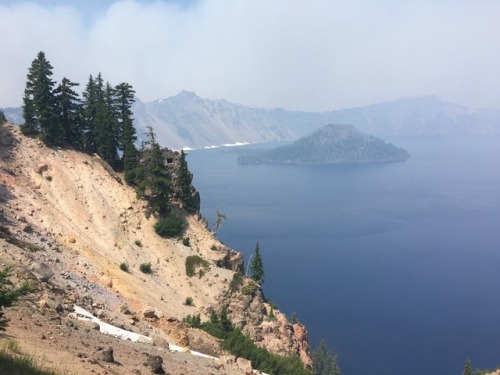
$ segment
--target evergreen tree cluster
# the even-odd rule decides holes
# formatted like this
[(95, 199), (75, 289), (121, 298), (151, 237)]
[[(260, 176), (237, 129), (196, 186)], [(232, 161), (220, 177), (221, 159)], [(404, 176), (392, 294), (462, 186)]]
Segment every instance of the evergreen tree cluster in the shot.
[[(132, 112), (131, 108), (134, 101), (134, 91), (131, 85), (124, 82), (113, 87), (109, 82), (105, 83), (100, 72), (95, 79), (91, 74), (81, 97), (74, 91), (79, 84), (64, 77), (58, 85), (52, 80), (53, 68), (42, 50), (33, 61), (28, 72), (22, 107), (24, 123), (21, 127), (24, 134), (39, 136), (49, 146), (70, 146), (83, 151), (97, 154), (113, 167), (123, 165), (124, 171), (131, 171), (136, 167), (137, 157), (137, 150), (134, 144), (137, 139), (132, 117)], [(119, 158), (119, 153), (123, 153), (123, 158)]]
[(96, 77), (90, 76), (81, 97), (74, 91), (78, 84), (64, 77), (58, 85), (52, 80), (53, 68), (42, 50), (33, 61), (28, 71), (22, 107), (24, 122), (21, 129), (25, 135), (38, 136), (49, 146), (70, 147), (89, 153), (95, 153), (116, 170), (124, 172), (125, 181), (136, 188), (139, 197), (148, 201), (150, 212), (164, 218), (169, 215), (169, 203), (174, 200), (189, 213), (198, 212), (200, 207), (199, 195), (191, 184), (193, 176), (188, 169), (185, 152), (181, 151), (176, 163), (169, 167), (163, 151), (157, 142), (153, 129), (149, 127), (146, 133), (147, 140), (143, 142), (142, 149), (138, 150), (136, 146), (137, 137), (133, 122), (132, 106), (135, 92), (130, 84), (123, 82), (115, 86), (105, 82), (100, 72)]

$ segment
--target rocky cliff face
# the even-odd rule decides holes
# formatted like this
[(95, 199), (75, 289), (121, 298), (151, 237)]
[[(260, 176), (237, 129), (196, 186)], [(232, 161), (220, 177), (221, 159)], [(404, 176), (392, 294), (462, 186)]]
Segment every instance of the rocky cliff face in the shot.
[[(30, 310), (24, 315), (25, 322), (41, 314), (52, 318), (43, 321), (40, 332), (54, 330), (43, 325), (62, 321), (65, 328), (74, 323), (64, 323), (74, 303), (82, 305), (101, 319), (161, 340), (173, 342), (185, 347), (214, 348), (214, 343), (200, 334), (195, 335), (179, 321), (187, 315), (201, 314), (203, 319), (208, 319), (210, 311), (219, 307), (222, 299), (228, 296), (229, 285), (236, 271), (241, 270), (243, 262), (241, 254), (224, 246), (207, 230), (205, 221), (197, 215), (186, 215), (187, 227), (184, 236), (190, 238), (190, 246), (186, 246), (178, 239), (162, 239), (153, 230), (154, 218), (145, 215), (145, 203), (137, 199), (134, 191), (122, 183), (121, 177), (110, 171), (100, 158), (71, 150), (51, 149), (39, 141), (22, 136), (18, 128), (10, 125), (0, 125), (0, 209), (1, 243), (0, 263), (17, 265), (20, 280), (24, 277), (32, 277), (42, 289), (31, 297), (35, 311)], [(229, 304), (234, 307), (231, 317), (237, 322), (244, 322), (246, 329), (256, 341), (264, 342), (266, 337), (274, 337), (266, 347), (278, 354), (301, 353), (307, 364), (307, 341), (283, 317), (273, 323), (272, 328), (266, 327), (265, 316), (261, 314), (266, 305), (257, 294), (251, 298), (230, 297)], [(54, 343), (52, 355), (86, 355), (81, 338), (69, 328)], [(197, 255), (209, 261), (209, 267), (203, 275), (188, 278), (185, 268), (186, 258), (191, 255)], [(26, 344), (34, 348), (50, 350), (51, 346), (36, 340), (46, 340), (46, 334), (27, 338)], [(13, 324), (11, 334), (27, 335), (22, 325)], [(152, 274), (144, 274), (138, 268), (143, 263), (151, 263)], [(223, 373), (204, 367), (193, 374)], [(88, 373), (89, 367), (79, 369), (74, 373)], [(251, 306), (250, 310), (237, 308), (240, 304)], [(120, 264), (128, 264), (128, 273), (122, 270)], [(192, 298), (192, 304), (185, 304), (186, 298)]]
[(290, 322), (285, 314), (274, 308), (268, 303), (263, 301), (262, 294), (253, 281), (246, 279), (238, 288), (230, 289), (223, 295), (219, 297), (219, 306), (226, 306), (232, 322), (246, 334), (258, 345), (267, 349), (271, 352), (279, 354), (283, 354), (291, 356), (298, 355), (306, 366), (312, 368), (312, 363), (308, 341), (308, 335), (305, 326), (297, 322)]

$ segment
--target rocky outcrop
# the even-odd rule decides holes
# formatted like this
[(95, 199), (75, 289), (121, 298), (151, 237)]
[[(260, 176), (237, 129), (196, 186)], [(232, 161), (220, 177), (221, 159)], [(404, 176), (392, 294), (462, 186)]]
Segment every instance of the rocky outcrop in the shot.
[(300, 357), (305, 366), (311, 368), (312, 362), (308, 341), (307, 329), (302, 324), (295, 322), (290, 322), (285, 314), (273, 308), (263, 300), (262, 294), (254, 282), (246, 278), (236, 291), (228, 291), (225, 295), (220, 297), (220, 307), (226, 306), (228, 314), (234, 325), (240, 329), (252, 339), (257, 345), (265, 348), (273, 353), (286, 356), (288, 355)]
[(223, 246), (221, 247), (217, 247), (214, 251), (216, 255), (214, 261), (217, 267), (228, 269), (234, 271), (243, 271), (243, 258), (242, 254), (232, 249)]

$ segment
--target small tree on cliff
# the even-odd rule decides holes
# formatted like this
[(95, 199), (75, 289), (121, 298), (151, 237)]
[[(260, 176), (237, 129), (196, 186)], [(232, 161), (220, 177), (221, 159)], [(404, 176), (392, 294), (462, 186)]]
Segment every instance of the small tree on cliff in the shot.
[(473, 374), (472, 369), (471, 362), (468, 358), (465, 364), (464, 370), (462, 371), (462, 375), (471, 375)]
[(0, 108), (0, 125), (6, 123), (7, 121), (6, 117), (3, 111)]
[(264, 282), (265, 277), (263, 263), (262, 258), (260, 254), (260, 250), (259, 243), (257, 242), (255, 250), (251, 257), (249, 264), (249, 276), (261, 286)]
[(319, 346), (312, 352), (313, 370), (313, 375), (340, 375), (341, 373), (340, 368), (337, 362), (337, 356), (333, 356), (329, 351), (325, 340), (321, 340)]

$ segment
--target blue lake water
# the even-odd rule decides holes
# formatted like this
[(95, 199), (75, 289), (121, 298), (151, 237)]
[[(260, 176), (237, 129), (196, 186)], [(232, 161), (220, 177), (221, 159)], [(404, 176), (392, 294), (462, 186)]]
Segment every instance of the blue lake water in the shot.
[(412, 157), (404, 163), (352, 166), (319, 166), (237, 165), (236, 154), (213, 150), (190, 151), (188, 158), (189, 166), (195, 176), (194, 184), (201, 194), (203, 215), (212, 223), (217, 207), (227, 216), (218, 236), (224, 243), (244, 253), (246, 262), (259, 241), (266, 274), (265, 294), (287, 313), (296, 312), (298, 319), (308, 327), (311, 344), (315, 346), (324, 337), (333, 353), (338, 353), (343, 375), (440, 374), (461, 374), (466, 358), (470, 358), (474, 368), (490, 368), (500, 365), (500, 136), (475, 136), (471, 137), (431, 137), (390, 139), (396, 144), (407, 149)]

